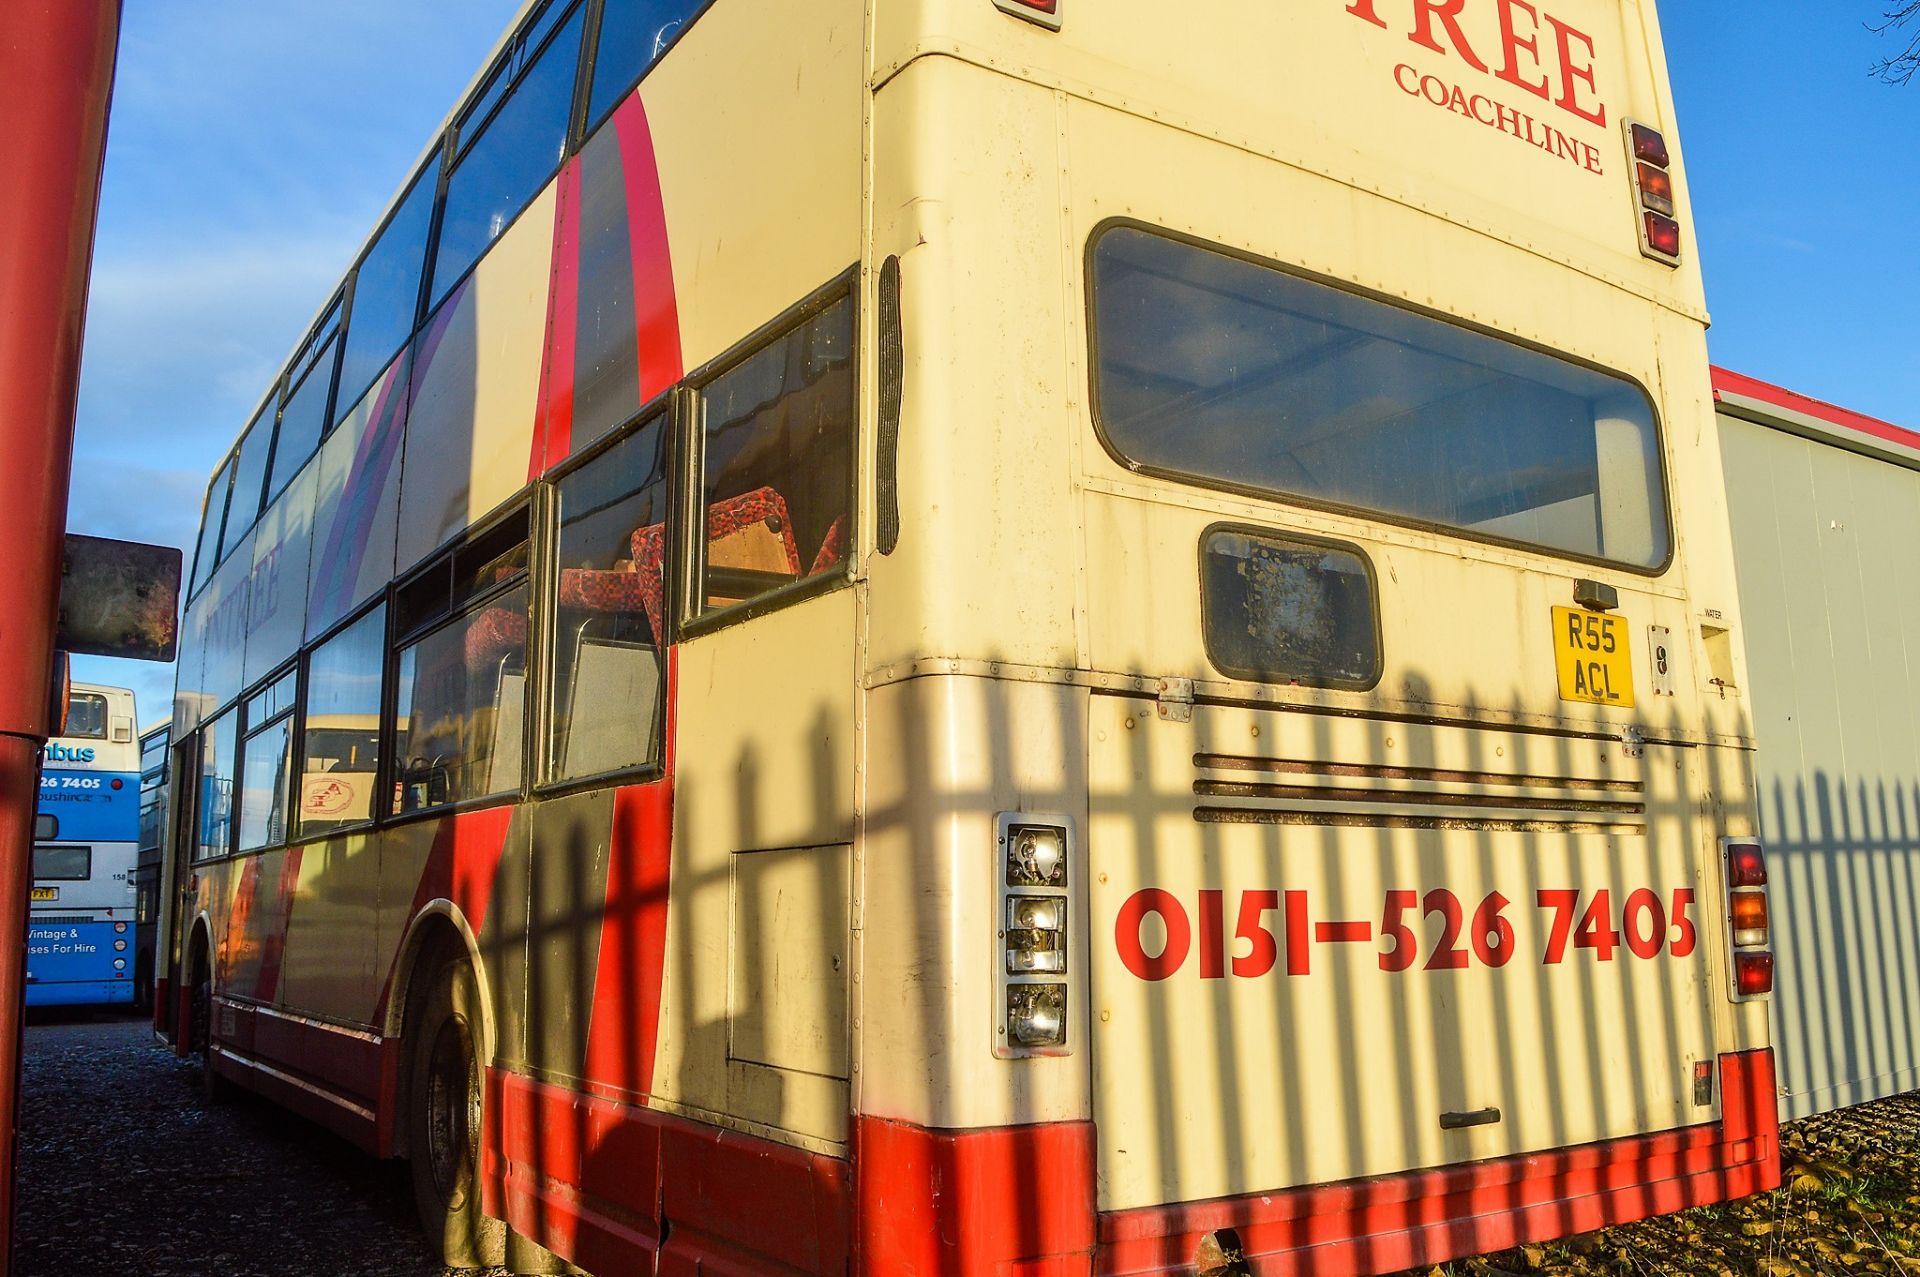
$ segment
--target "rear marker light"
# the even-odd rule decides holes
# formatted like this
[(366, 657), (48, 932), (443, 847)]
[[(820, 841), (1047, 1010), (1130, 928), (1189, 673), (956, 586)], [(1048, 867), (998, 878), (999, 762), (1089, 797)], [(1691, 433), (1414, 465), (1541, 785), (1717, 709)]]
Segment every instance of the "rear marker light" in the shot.
[(1004, 13), (1021, 18), (1052, 30), (1059, 30), (1061, 25), (1060, 8), (1063, 0), (994, 0), (995, 6)]
[(1066, 1054), (1069, 987), (1068, 933), (1070, 836), (1068, 823), (1003, 812), (997, 819), (998, 901), (995, 918), (997, 937), (995, 1054), (1002, 1058)]
[(1769, 953), (1740, 953), (1735, 956), (1736, 987), (1743, 997), (1766, 995), (1772, 991), (1774, 980), (1774, 956)]

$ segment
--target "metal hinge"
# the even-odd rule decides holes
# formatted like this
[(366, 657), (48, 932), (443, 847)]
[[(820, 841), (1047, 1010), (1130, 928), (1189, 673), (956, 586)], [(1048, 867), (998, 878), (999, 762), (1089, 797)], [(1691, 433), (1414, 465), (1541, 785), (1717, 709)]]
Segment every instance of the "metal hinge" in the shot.
[(1155, 708), (1161, 720), (1183, 723), (1191, 721), (1194, 701), (1194, 689), (1192, 680), (1187, 678), (1162, 678)]
[(1643, 733), (1636, 727), (1630, 726), (1624, 729), (1621, 739), (1624, 747), (1623, 752), (1627, 758), (1634, 759), (1642, 757), (1645, 751), (1645, 739)]

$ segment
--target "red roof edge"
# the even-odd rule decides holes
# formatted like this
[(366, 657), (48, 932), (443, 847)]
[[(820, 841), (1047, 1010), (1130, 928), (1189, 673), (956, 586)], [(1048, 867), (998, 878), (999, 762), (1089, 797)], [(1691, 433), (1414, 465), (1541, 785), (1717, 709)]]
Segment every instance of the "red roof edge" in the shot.
[(1920, 433), (1719, 367), (1713, 365), (1711, 373), (1715, 398), (1718, 402), (1724, 393), (1737, 395), (1814, 418), (1832, 426), (1862, 434), (1920, 452)]

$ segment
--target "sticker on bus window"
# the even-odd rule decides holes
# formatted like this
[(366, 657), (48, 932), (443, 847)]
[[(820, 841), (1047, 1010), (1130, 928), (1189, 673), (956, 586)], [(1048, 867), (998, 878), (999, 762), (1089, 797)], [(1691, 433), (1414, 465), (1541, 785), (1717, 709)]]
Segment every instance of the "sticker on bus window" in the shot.
[(33, 886), (31, 890), (30, 901), (35, 903), (57, 901), (59, 897), (59, 888), (55, 886)]
[(1553, 639), (1559, 694), (1561, 700), (1631, 708), (1634, 704), (1633, 677), (1627, 625), (1624, 618), (1611, 614), (1567, 607), (1552, 608)]

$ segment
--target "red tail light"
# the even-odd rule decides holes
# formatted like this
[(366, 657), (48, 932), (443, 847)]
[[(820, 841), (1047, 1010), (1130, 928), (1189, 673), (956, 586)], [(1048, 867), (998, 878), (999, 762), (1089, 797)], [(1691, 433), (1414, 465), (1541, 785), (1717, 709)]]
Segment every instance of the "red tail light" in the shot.
[(1645, 232), (1646, 246), (1661, 256), (1675, 258), (1679, 257), (1680, 241), (1680, 228), (1674, 219), (1650, 211), (1645, 213)]
[(1640, 237), (1643, 254), (1669, 265), (1678, 265), (1681, 242), (1680, 226), (1675, 217), (1677, 209), (1671, 171), (1671, 157), (1664, 137), (1649, 126), (1628, 120), (1625, 124), (1632, 176), (1640, 218)]
[(1635, 159), (1666, 169), (1670, 166), (1669, 153), (1663, 137), (1660, 133), (1645, 125), (1637, 123), (1629, 123), (1629, 132), (1632, 151)]
[(1770, 953), (1740, 953), (1735, 956), (1735, 982), (1739, 994), (1744, 997), (1762, 996), (1772, 992), (1774, 981), (1774, 956)]
[(1763, 848), (1756, 842), (1730, 842), (1727, 851), (1727, 886), (1734, 889), (1766, 886), (1768, 881)]

